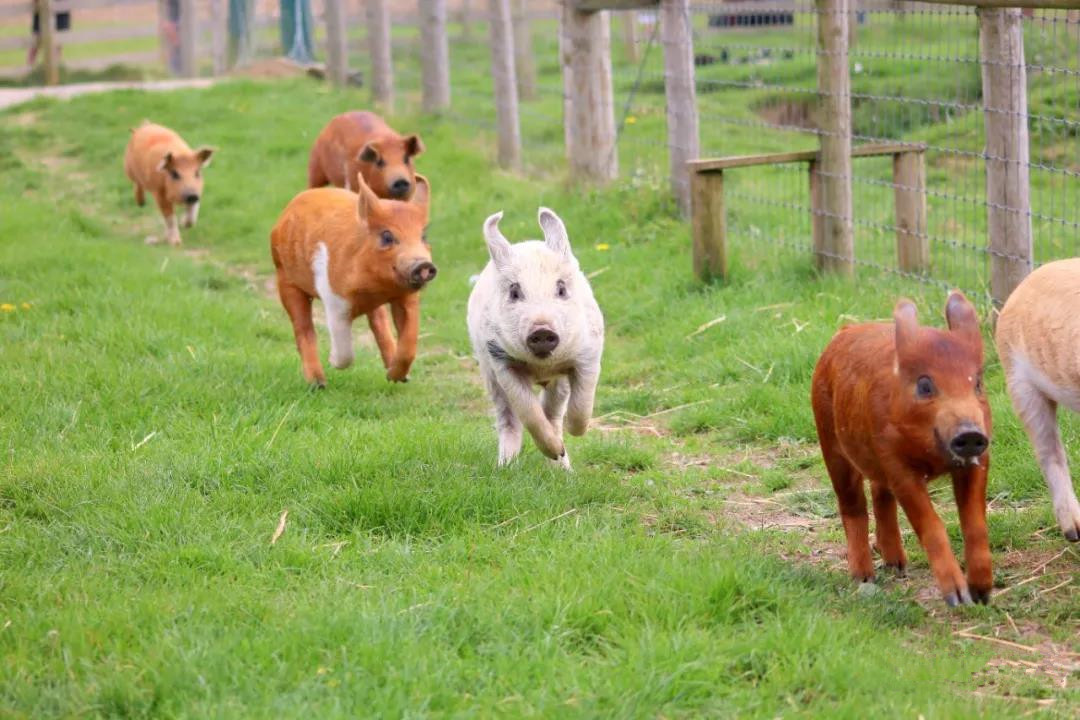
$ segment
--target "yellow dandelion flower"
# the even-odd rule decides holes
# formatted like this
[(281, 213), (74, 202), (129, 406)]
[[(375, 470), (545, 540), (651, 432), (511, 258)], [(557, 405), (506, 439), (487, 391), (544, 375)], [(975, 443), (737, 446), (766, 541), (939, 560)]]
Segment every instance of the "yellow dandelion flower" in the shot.
[(2, 303), (0, 306), (0, 312), (12, 312), (16, 309), (14, 304), (9, 303)]
[(638, 119), (634, 116), (628, 116), (625, 120), (626, 125), (627, 124), (635, 124), (637, 120)]
[(610, 249), (610, 245), (607, 243), (599, 243), (594, 247), (599, 251), (606, 251)]
[(23, 310), (27, 310), (31, 309), (32, 305), (28, 302), (23, 302), (22, 304), (21, 302), (21, 307)]

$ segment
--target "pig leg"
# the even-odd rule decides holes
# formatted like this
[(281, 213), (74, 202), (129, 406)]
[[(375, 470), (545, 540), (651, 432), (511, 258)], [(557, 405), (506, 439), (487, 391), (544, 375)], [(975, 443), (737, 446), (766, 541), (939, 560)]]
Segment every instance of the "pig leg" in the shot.
[(505, 366), (495, 368), (495, 378), (514, 414), (524, 425), (543, 454), (553, 460), (564, 462), (565, 449), (561, 435), (557, 434), (545, 415), (542, 405), (533, 391), (529, 379)]
[(145, 195), (144, 190), (138, 183), (134, 183), (134, 196), (136, 204), (141, 207), (145, 205)]
[(576, 436), (584, 435), (588, 428), (592, 416), (595, 394), (599, 378), (599, 368), (595, 366), (577, 367), (571, 374), (569, 384), (570, 392), (569, 405), (567, 411), (567, 427), (570, 434)]
[(193, 227), (197, 221), (199, 210), (199, 203), (196, 202), (186, 206), (183, 224), (185, 228)]
[(986, 518), (986, 489), (989, 459), (989, 453), (982, 458), (980, 465), (953, 472), (953, 485), (964, 542), (965, 561), (969, 591), (974, 601), (984, 604), (989, 602), (993, 579)]
[(965, 578), (951, 550), (944, 524), (934, 510), (924, 480), (920, 477), (901, 479), (892, 486), (893, 492), (906, 514), (927, 554), (931, 570), (946, 602), (950, 607), (960, 604), (971, 604), (972, 600)]
[(387, 372), (387, 379), (396, 382), (407, 382), (408, 373), (416, 354), (419, 331), (419, 296), (416, 292), (410, 294), (395, 300), (390, 303), (393, 318), (398, 333), (397, 344), (394, 355)]
[[(545, 417), (551, 425), (555, 434), (561, 438), (563, 429), (563, 420), (567, 412), (567, 407), (571, 395), (570, 382), (566, 377), (557, 377), (548, 382), (541, 393), (541, 403)], [(568, 454), (564, 451), (563, 456), (556, 462), (562, 467), (567, 470), (571, 469)]]
[(495, 425), (498, 436), (498, 465), (502, 466), (508, 464), (519, 454), (522, 443), (522, 424), (514, 412), (506, 396), (493, 375), (487, 374), (486, 383), (495, 408)]
[(896, 498), (885, 484), (871, 480), (871, 492), (875, 522), (875, 537), (877, 549), (881, 554), (886, 567), (894, 569), (899, 576), (903, 576), (906, 570), (907, 560), (902, 541), (898, 520)]
[(166, 240), (170, 245), (177, 246), (181, 244), (181, 239), (174, 210), (172, 203), (167, 200), (163, 194), (157, 193), (155, 197), (156, 202), (163, 218), (166, 230)]
[(280, 299), (292, 322), (298, 351), (301, 355), (303, 375), (308, 382), (319, 387), (325, 387), (326, 377), (318, 357), (317, 338), (312, 318), (312, 297), (288, 281), (279, 269), (277, 278)]
[(326, 185), (330, 182), (324, 171), (316, 148), (312, 153), (309, 161), (308, 176), (308, 188), (318, 188)]
[(324, 306), (330, 335), (331, 347), (329, 358), (331, 365), (338, 369), (345, 369), (352, 364), (354, 356), (351, 324), (353, 317), (349, 301), (335, 293), (330, 284), (328, 264), (328, 251), (324, 243), (319, 243), (312, 264), (315, 288)]
[(1080, 507), (1071, 481), (1066, 453), (1062, 442), (1056, 415), (1057, 403), (1024, 379), (1012, 374), (1008, 387), (1017, 411), (1023, 422), (1033, 446), (1046, 483), (1050, 491), (1054, 512), (1060, 527), (1068, 540), (1074, 542), (1080, 541)]
[(368, 322), (380, 352), (384, 368), (389, 369), (393, 360), (396, 350), (396, 341), (390, 329), (390, 320), (387, 306), (383, 305), (367, 313)]
[(850, 576), (861, 582), (874, 582), (875, 576), (869, 540), (869, 522), (862, 476), (847, 460), (838, 454), (827, 456), (826, 466), (834, 488), (845, 533), (847, 546), (847, 557)]

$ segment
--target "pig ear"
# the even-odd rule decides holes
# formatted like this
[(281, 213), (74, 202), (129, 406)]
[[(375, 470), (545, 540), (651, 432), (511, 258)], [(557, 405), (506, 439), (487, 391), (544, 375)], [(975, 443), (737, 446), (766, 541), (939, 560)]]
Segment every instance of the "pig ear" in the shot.
[(564, 224), (557, 214), (545, 207), (541, 207), (538, 212), (538, 219), (545, 238), (545, 242), (549, 249), (568, 258), (572, 256), (568, 235)]
[(211, 157), (216, 149), (211, 147), (201, 146), (195, 153), (200, 163), (201, 167), (207, 167), (210, 163)]
[(363, 148), (358, 155), (357, 158), (360, 162), (367, 162), (371, 163), (376, 162), (379, 158), (379, 154), (372, 144), (368, 143)]
[(405, 137), (406, 156), (416, 156), (421, 154), (425, 151), (425, 146), (418, 135), (415, 134)]
[(358, 214), (363, 221), (379, 206), (379, 199), (376, 194), (372, 191), (365, 181), (362, 173), (358, 172), (356, 178), (357, 182), (358, 204)]
[(172, 168), (174, 163), (174, 157), (172, 152), (167, 152), (163, 157), (159, 163), (157, 170), (162, 171)]
[(495, 263), (496, 268), (501, 270), (510, 264), (511, 245), (498, 228), (498, 224), (504, 213), (501, 211), (488, 217), (483, 224), (483, 231), (492, 261)]
[(981, 347), (982, 340), (977, 313), (974, 307), (960, 291), (952, 291), (947, 300), (945, 310), (946, 318), (950, 331), (962, 337), (968, 341)]
[(425, 211), (428, 209), (430, 200), (430, 184), (426, 177), (419, 174), (415, 174), (415, 188), (410, 201), (423, 207)]
[(895, 340), (898, 358), (904, 354), (905, 350), (913, 345), (919, 328), (916, 306), (910, 300), (903, 298), (896, 304), (893, 315), (895, 326)]

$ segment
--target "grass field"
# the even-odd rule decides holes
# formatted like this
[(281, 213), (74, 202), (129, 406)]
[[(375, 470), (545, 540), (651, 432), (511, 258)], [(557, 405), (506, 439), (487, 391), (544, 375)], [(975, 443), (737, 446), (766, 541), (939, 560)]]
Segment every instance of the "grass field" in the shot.
[[(23, 106), (0, 115), (0, 537), (0, 717), (182, 717), (529, 716), (552, 717), (990, 717), (1035, 712), (1076, 717), (1080, 554), (1061, 538), (1029, 446), (1008, 405), (996, 357), (989, 355), (987, 381), (995, 416), (990, 526), (998, 592), (991, 606), (946, 611), (913, 535), (904, 536), (913, 567), (907, 579), (881, 578), (880, 593), (861, 595), (845, 575), (841, 527), (816, 446), (808, 398), (812, 364), (832, 333), (845, 322), (887, 317), (898, 294), (914, 297), (926, 322), (941, 322), (941, 289), (863, 272), (856, 283), (817, 278), (804, 255), (764, 241), (737, 244), (729, 283), (703, 287), (689, 273), (689, 235), (651, 176), (637, 173), (603, 191), (569, 187), (558, 174), (557, 126), (552, 159), (534, 151), (526, 176), (493, 171), (491, 136), (459, 120), (397, 115), (394, 125), (421, 131), (429, 151), (417, 163), (433, 184), (432, 245), (441, 275), (424, 294), (421, 352), (408, 385), (387, 384), (365, 330), (356, 367), (331, 374), (326, 392), (309, 393), (301, 378), (291, 330), (270, 286), (268, 232), (283, 205), (303, 186), (309, 145), (329, 115), (366, 104), (368, 95), (297, 81), (227, 83), (209, 90), (150, 95), (129, 92)], [(530, 444), (511, 468), (494, 468), (496, 441), (463, 326), (469, 279), (487, 260), (479, 225), (490, 212), (506, 210), (503, 230), (514, 240), (537, 235), (534, 212), (541, 203), (559, 211), (607, 318), (608, 340), (593, 430), (568, 444), (576, 473), (554, 471)], [(120, 165), (128, 128), (146, 116), (173, 126), (191, 142), (217, 145), (201, 217), (180, 251), (142, 244), (160, 225), (152, 210), (136, 208)], [(947, 482), (934, 493), (958, 550), (959, 531)], [(1063, 426), (1074, 464), (1080, 461), (1080, 423)], [(482, 114), (482, 100), (462, 92), (457, 112)], [(286, 529), (275, 544), (270, 539), (286, 509)], [(534, 114), (559, 114), (549, 97)]]

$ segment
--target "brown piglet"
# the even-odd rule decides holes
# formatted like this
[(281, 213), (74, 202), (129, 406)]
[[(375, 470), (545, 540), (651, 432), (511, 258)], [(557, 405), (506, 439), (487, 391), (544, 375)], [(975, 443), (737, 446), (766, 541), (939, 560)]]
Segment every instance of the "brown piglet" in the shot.
[[(420, 290), (437, 275), (425, 233), (428, 221), (430, 188), (426, 178), (416, 175), (416, 191), (410, 201), (379, 199), (359, 175), (356, 179), (358, 194), (337, 188), (309, 189), (297, 195), (286, 207), (271, 232), (271, 254), (276, 268), (279, 297), (292, 322), (305, 380), (321, 387), (325, 385), (325, 374), (319, 359), (312, 313), (312, 298), (319, 297), (324, 305), (331, 340), (330, 364), (342, 370), (354, 361), (351, 325), (356, 317), (366, 314), (390, 381), (405, 382), (416, 353), (419, 330)], [(398, 334), (396, 341), (389, 327), (391, 314)], [(391, 313), (383, 307), (388, 302)]]
[(354, 111), (335, 116), (320, 132), (310, 153), (308, 176), (308, 187), (315, 188), (327, 185), (354, 190), (357, 173), (361, 173), (369, 188), (380, 198), (407, 199), (414, 192), (415, 183), (414, 158), (423, 152), (424, 147), (418, 135), (402, 136), (387, 125), (383, 119), (374, 113)]
[[(960, 292), (952, 292), (945, 305), (948, 331), (919, 325), (914, 304), (904, 299), (896, 305), (893, 324), (872, 323), (848, 326), (837, 332), (817, 363), (812, 379), (812, 403), (822, 454), (836, 494), (847, 541), (848, 566), (852, 577), (863, 582), (874, 580), (864, 479), (869, 480), (876, 527), (876, 545), (885, 565), (902, 574), (907, 564), (897, 518), (897, 502), (903, 508), (925, 551), (940, 591), (948, 605), (988, 602), (993, 580), (986, 521), (986, 490), (992, 415), (983, 388), (983, 342), (975, 309)], [(928, 491), (928, 482), (947, 472), (951, 474), (964, 543), (966, 579), (951, 550), (944, 524), (935, 512)]]
[(125, 152), (124, 165), (127, 176), (133, 184), (136, 203), (140, 206), (145, 205), (145, 194), (150, 193), (154, 198), (163, 218), (167, 241), (172, 245), (179, 245), (181, 241), (174, 207), (181, 205), (184, 209), (183, 227), (191, 227), (196, 223), (203, 192), (202, 169), (208, 165), (214, 150), (204, 146), (193, 151), (175, 131), (160, 125), (145, 122), (133, 130)]

